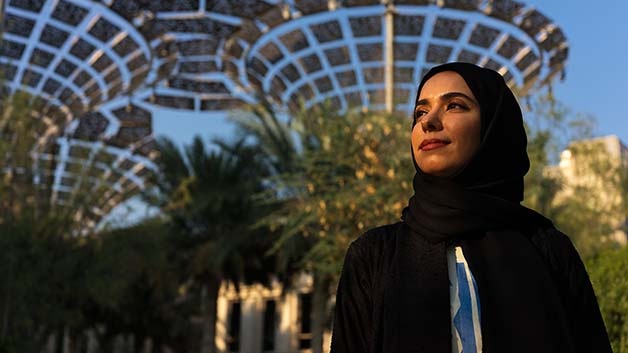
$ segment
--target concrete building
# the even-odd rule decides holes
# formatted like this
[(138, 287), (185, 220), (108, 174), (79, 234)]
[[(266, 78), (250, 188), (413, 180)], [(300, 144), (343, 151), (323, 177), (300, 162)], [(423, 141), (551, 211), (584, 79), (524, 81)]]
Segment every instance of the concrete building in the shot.
[(627, 224), (628, 183), (628, 148), (615, 134), (592, 139), (577, 141), (571, 144), (568, 149), (561, 153), (559, 165), (550, 171), (553, 175), (559, 177), (562, 185), (561, 191), (557, 194), (553, 204), (559, 206), (570, 199), (582, 202), (591, 210), (595, 210), (600, 222), (609, 225), (608, 234), (601, 234), (603, 241), (610, 241), (624, 246), (628, 243)]
[[(217, 330), (216, 345), (220, 352), (274, 352), (278, 353), (305, 352), (311, 352), (312, 342), (311, 312), (312, 306), (312, 276), (302, 275), (295, 284), (295, 289), (282, 294), (280, 285), (276, 282), (270, 289), (259, 285), (247, 286), (242, 286), (239, 292), (233, 287), (225, 284), (221, 287), (217, 310)], [(329, 349), (331, 335), (328, 329), (323, 338), (323, 346)]]

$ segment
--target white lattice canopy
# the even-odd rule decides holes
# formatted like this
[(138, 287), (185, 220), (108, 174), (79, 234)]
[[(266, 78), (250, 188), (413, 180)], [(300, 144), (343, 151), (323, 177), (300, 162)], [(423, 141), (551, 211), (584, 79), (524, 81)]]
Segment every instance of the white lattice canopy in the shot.
[(569, 46), (561, 29), (537, 9), (516, 1), (504, 0), (258, 0), (6, 0), (2, 11), (4, 33), (0, 47), (0, 64), (6, 89), (27, 91), (42, 102), (41, 118), (45, 124), (40, 136), (42, 166), (46, 168), (45, 180), (50, 185), (51, 197), (62, 201), (78, 181), (77, 166), (91, 160), (100, 169), (96, 177), (109, 183), (111, 192), (93, 209), (100, 216), (126, 198), (142, 189), (147, 175), (155, 171), (153, 160), (157, 154), (152, 134), (152, 111), (163, 107), (197, 112), (229, 110), (254, 101), (259, 92), (270, 97), (277, 105), (294, 109), (299, 101), (311, 106), (327, 100), (340, 109), (355, 107), (409, 112), (412, 108), (416, 86), (425, 70), (436, 64), (451, 61), (471, 62), (499, 71), (513, 88), (524, 94), (563, 74)]

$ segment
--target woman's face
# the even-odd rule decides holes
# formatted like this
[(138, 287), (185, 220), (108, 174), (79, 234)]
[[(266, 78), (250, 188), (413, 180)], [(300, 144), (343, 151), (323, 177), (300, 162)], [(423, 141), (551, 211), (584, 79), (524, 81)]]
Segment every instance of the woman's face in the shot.
[(479, 105), (463, 78), (458, 73), (451, 71), (444, 71), (433, 76), (423, 85), (414, 113), (415, 125), (412, 132), (412, 149), (415, 160), (422, 171), (429, 175), (448, 177), (453, 175), (467, 164), (478, 149), (481, 139), (481, 118)]

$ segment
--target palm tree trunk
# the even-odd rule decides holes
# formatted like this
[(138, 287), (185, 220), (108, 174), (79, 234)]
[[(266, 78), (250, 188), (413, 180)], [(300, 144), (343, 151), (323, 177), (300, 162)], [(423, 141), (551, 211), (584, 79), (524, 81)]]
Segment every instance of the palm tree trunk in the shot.
[(132, 344), (133, 342), (133, 353), (142, 353), (144, 350), (146, 338), (144, 336), (135, 334), (134, 337)]
[(329, 295), (328, 291), (329, 285), (329, 279), (323, 275), (315, 275), (313, 284), (312, 323), (312, 353), (323, 353), (323, 337), (327, 315), (327, 304)]
[(70, 340), (71, 342), (69, 328), (66, 326), (64, 326), (62, 338), (62, 352), (65, 353), (70, 353)]
[(204, 316), (202, 332), (201, 353), (215, 353), (217, 352), (215, 344), (217, 312), (217, 302), (220, 285), (219, 279), (210, 275), (205, 282), (206, 284), (204, 291), (203, 316)]

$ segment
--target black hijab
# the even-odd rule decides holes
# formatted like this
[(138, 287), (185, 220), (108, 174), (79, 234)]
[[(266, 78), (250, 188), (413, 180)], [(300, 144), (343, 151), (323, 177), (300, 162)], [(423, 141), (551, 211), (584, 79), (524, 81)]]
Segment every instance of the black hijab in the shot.
[(436, 177), (422, 172), (415, 160), (416, 174), (413, 181), (414, 193), (402, 215), (403, 224), (397, 237), (396, 251), (385, 291), (384, 352), (451, 353), (451, 328), (449, 286), (446, 253), (448, 246), (460, 245), (477, 284), (481, 311), (483, 353), (520, 352), (572, 352), (571, 340), (556, 286), (544, 261), (528, 237), (535, 229), (553, 227), (548, 219), (518, 203), (523, 199), (523, 178), (529, 167), (526, 145), (527, 141), (520, 108), (514, 96), (499, 73), (467, 63), (447, 63), (433, 68), (426, 74), (418, 88), (417, 99), (426, 81), (442, 71), (454, 71), (462, 77), (479, 103), (481, 118), (481, 143), (479, 149), (465, 167), (451, 178)]

